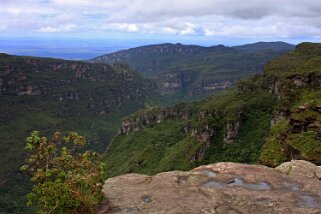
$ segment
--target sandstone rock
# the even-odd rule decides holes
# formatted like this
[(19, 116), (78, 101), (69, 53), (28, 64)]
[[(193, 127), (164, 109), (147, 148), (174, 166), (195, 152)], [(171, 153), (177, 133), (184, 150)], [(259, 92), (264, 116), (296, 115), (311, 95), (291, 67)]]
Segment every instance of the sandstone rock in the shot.
[(216, 213), (220, 214), (261, 213), (282, 213), (286, 214), (293, 213), (305, 214), (314, 213), (321, 213), (321, 181), (296, 173), (291, 174), (291, 176), (285, 175), (272, 168), (262, 166), (231, 163), (219, 163), (211, 165), (202, 166), (187, 172), (176, 171), (161, 173), (154, 176), (150, 176), (135, 174), (130, 174), (108, 179), (105, 183), (103, 191), (107, 199), (98, 213), (170, 213)]
[(169, 119), (182, 119), (187, 120), (191, 117), (189, 116), (191, 115), (189, 111), (179, 111), (181, 110), (174, 108), (176, 107), (169, 107), (155, 112), (151, 111), (149, 112), (144, 112), (136, 116), (134, 116), (127, 118), (122, 121), (122, 125), (118, 132), (119, 135), (127, 135), (133, 132), (141, 130), (145, 125), (149, 126), (162, 123)]
[(229, 80), (224, 80), (222, 81), (211, 81), (205, 82), (203, 88), (204, 92), (209, 93), (216, 91), (223, 90), (232, 86), (232, 82)]
[(227, 122), (226, 127), (224, 140), (224, 144), (229, 145), (234, 143), (237, 136), (239, 132), (240, 126), (241, 128), (241, 122), (239, 118), (238, 120), (230, 122)]
[(276, 124), (285, 119), (287, 115), (285, 111), (276, 111), (273, 116), (272, 120), (271, 121), (271, 127), (274, 127)]
[(321, 180), (321, 168), (307, 161), (301, 160), (292, 160), (291, 162), (287, 162), (280, 165), (281, 166), (276, 167), (276, 170), (284, 174), (288, 175), (292, 177), (304, 177), (317, 179)]
[(307, 78), (306, 78), (302, 76), (297, 76), (293, 78), (293, 82), (295, 86), (299, 87), (306, 86), (308, 81)]

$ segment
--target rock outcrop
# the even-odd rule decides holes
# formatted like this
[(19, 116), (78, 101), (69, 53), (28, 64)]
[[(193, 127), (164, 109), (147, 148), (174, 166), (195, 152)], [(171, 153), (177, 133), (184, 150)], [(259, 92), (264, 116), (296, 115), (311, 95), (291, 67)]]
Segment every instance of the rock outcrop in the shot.
[[(218, 163), (210, 165), (198, 167), (188, 172), (174, 171), (161, 173), (154, 176), (150, 176), (135, 174), (129, 174), (108, 179), (105, 183), (103, 191), (107, 199), (98, 212), (99, 214), (108, 213), (211, 213), (223, 214), (258, 213), (282, 213), (286, 214), (293, 213), (311, 214), (321, 213), (321, 186), (320, 175), (321, 169), (311, 163), (304, 161), (292, 161), (281, 166), (276, 169), (258, 165), (249, 165), (233, 163)], [(292, 169), (291, 173), (288, 170), (290, 165)], [(314, 174), (318, 176), (309, 176)]]
[(278, 171), (284, 174), (288, 175), (292, 177), (306, 177), (321, 180), (321, 167), (319, 166), (314, 165), (314, 164), (307, 161), (301, 160), (293, 160), (290, 162), (286, 162), (275, 168)]
[[(203, 110), (197, 113), (192, 109), (186, 108), (181, 109), (183, 104), (177, 106), (160, 109), (155, 109), (148, 111), (139, 113), (129, 117), (125, 118), (122, 122), (122, 126), (118, 131), (118, 135), (128, 135), (132, 133), (138, 132), (142, 130), (146, 127), (151, 127), (165, 122), (169, 120), (181, 120), (185, 121), (184, 131), (186, 135), (191, 136), (200, 146), (200, 147), (195, 154), (191, 159), (191, 163), (193, 163), (204, 160), (206, 153), (210, 147), (211, 143), (212, 143), (216, 133), (216, 127), (205, 120), (208, 118), (218, 117), (218, 114), (215, 109), (211, 109)], [(241, 122), (241, 115), (233, 122), (226, 122), (227, 129), (225, 130), (226, 134), (224, 141), (226, 144), (230, 144), (234, 143), (240, 128)], [(197, 120), (201, 125), (193, 127), (191, 124), (191, 118), (195, 112), (197, 116)]]
[(138, 112), (138, 115), (136, 114), (127, 118), (123, 119), (121, 128), (118, 130), (118, 134), (121, 135), (127, 135), (133, 132), (136, 132), (142, 129), (146, 126), (151, 126), (156, 124), (160, 124), (167, 120), (172, 119), (182, 119), (186, 120), (190, 118), (191, 114), (190, 110), (183, 111), (178, 108), (172, 107), (167, 107), (169, 108), (159, 109), (154, 109), (149, 111), (143, 112)]
[(238, 120), (231, 122), (227, 122), (226, 127), (225, 135), (224, 139), (224, 143), (227, 145), (232, 144), (234, 143), (238, 134), (239, 130), (241, 126), (241, 121), (239, 118)]

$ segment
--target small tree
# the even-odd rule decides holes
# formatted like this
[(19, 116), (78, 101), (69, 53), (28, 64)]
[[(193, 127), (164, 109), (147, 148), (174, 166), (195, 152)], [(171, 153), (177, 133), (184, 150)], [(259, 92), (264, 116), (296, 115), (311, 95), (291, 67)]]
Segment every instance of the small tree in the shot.
[(31, 179), (35, 184), (31, 193), (27, 194), (28, 202), (28, 206), (36, 207), (39, 213), (94, 213), (96, 207), (101, 201), (103, 196), (101, 191), (102, 187), (104, 167), (100, 160), (100, 156), (95, 152), (91, 152), (87, 151), (82, 153), (77, 152), (85, 143), (85, 139), (77, 134), (73, 132), (62, 138), (61, 132), (56, 132), (49, 141), (46, 137), (40, 137), (38, 131), (34, 131), (26, 140), (26, 149), (30, 151), (30, 155), (26, 162), (27, 164), (21, 167), (21, 170), (26, 171), (31, 175)]

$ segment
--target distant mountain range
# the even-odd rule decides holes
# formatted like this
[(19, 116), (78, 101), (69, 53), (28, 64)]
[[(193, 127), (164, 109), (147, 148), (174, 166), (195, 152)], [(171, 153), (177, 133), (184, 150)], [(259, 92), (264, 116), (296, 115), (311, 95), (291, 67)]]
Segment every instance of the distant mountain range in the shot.
[(195, 98), (201, 98), (205, 95), (231, 86), (236, 80), (249, 75), (261, 72), (263, 65), (270, 61), (270, 60), (294, 49), (294, 45), (289, 44), (282, 42), (258, 42), (258, 43), (232, 47), (228, 47), (221, 45), (209, 47), (205, 47), (193, 45), (171, 44), (170, 43), (138, 47), (109, 54), (104, 55), (90, 60), (91, 62), (110, 63), (120, 62), (126, 63), (134, 69), (157, 82), (160, 94), (170, 96), (176, 100), (187, 100)]

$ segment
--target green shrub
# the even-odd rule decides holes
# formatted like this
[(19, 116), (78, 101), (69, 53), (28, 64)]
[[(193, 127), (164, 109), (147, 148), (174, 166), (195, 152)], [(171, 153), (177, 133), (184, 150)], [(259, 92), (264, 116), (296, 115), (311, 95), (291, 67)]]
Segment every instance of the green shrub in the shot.
[(35, 207), (39, 213), (95, 213), (95, 208), (101, 201), (103, 197), (101, 190), (102, 186), (104, 167), (100, 160), (100, 156), (95, 152), (78, 152), (81, 147), (85, 144), (85, 139), (74, 132), (70, 133), (64, 138), (60, 132), (54, 133), (53, 137), (49, 140), (45, 137), (40, 137), (38, 131), (34, 131), (26, 141), (26, 149), (30, 151), (29, 157), (26, 161), (27, 164), (21, 167), (21, 170), (26, 171), (31, 175), (34, 186), (32, 192), (28, 194), (28, 206)]
[(303, 157), (307, 160), (312, 161), (316, 161), (320, 160), (321, 156), (321, 141), (319, 140), (318, 139), (317, 134), (318, 136), (318, 132), (312, 131), (307, 131), (307, 132), (291, 134), (288, 138), (288, 144), (297, 150), (301, 152), (302, 157)]

